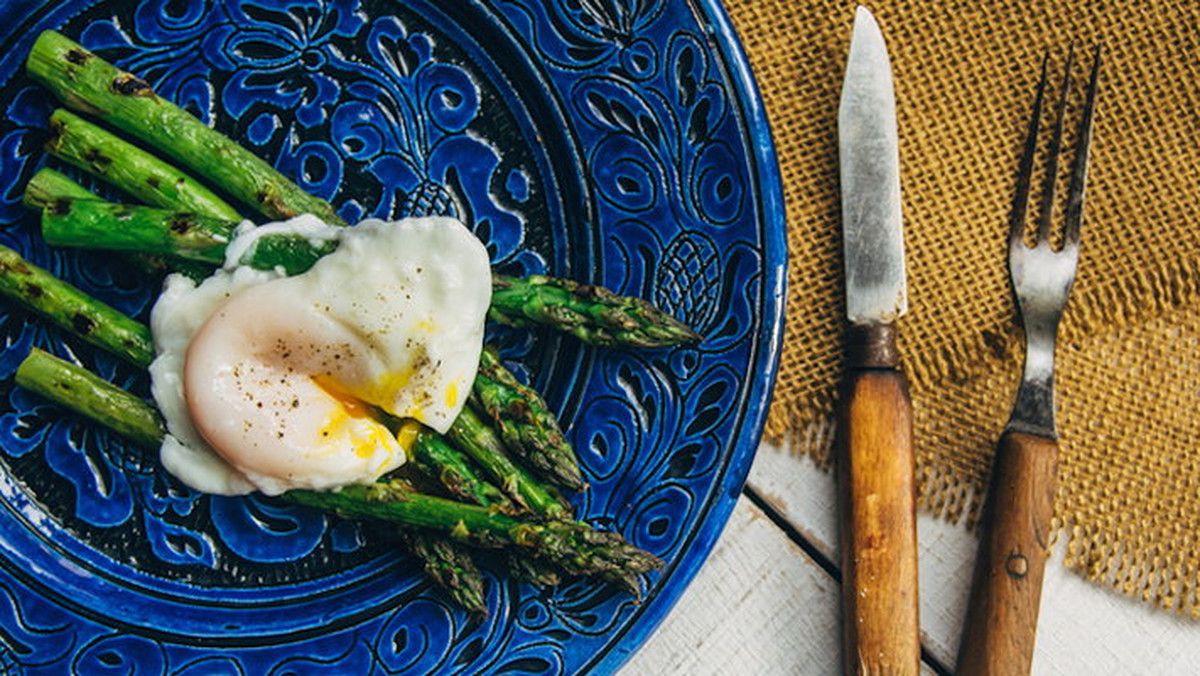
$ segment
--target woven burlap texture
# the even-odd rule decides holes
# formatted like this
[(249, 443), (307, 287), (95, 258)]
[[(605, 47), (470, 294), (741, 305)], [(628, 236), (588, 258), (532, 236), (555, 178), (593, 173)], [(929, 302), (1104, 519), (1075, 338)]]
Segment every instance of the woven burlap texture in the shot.
[[(901, 322), (903, 361), (912, 382), (921, 505), (948, 518), (976, 517), (996, 439), (1006, 421), (1019, 376), (1023, 343), (1006, 274), (1006, 222), (1041, 60), (1049, 50), (1052, 70), (1061, 72), (1070, 40), (1081, 46), (1074, 74), (1084, 80), (1092, 46), (1103, 45), (1104, 59), (1079, 272), (1059, 338), (1057, 393), (1062, 452), (1056, 521), (1068, 536), (1068, 565), (1094, 579), (1164, 607), (1200, 616), (1200, 348), (1200, 20), (1200, 4), (1192, 0), (1169, 2), (883, 2), (870, 4), (887, 39), (896, 84), (911, 313)], [(854, 11), (853, 2), (820, 3), (803, 0), (732, 0), (727, 5), (749, 57), (768, 109), (785, 186), (790, 260), (785, 345), (766, 435), (827, 461), (840, 364), (842, 295), (835, 117)], [(1078, 112), (1080, 85), (1071, 109)]]

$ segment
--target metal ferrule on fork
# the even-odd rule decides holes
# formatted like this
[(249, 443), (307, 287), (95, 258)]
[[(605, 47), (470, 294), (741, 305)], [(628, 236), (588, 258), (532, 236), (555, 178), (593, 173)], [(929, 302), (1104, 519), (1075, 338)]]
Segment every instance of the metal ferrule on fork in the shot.
[(1026, 326), (1027, 352), (1022, 380), (1018, 390), (1006, 431), (1016, 431), (1052, 439), (1057, 439), (1055, 416), (1054, 391), (1054, 360), (1056, 323), (1047, 331), (1032, 331)]

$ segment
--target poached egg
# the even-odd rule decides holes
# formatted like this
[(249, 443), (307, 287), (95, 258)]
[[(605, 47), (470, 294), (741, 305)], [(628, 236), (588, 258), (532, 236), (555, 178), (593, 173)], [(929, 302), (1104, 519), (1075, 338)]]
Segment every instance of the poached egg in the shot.
[[(411, 435), (395, 435), (378, 419), (377, 410), (445, 432), (466, 403), (478, 364), (491, 289), (490, 263), (484, 245), (458, 220), (439, 217), (386, 222), (371, 219), (351, 228), (332, 228), (307, 215), (288, 222), (244, 230), (228, 247), (226, 266), (198, 285), (179, 275), (170, 276), (150, 318), (158, 356), (151, 366), (152, 391), (170, 430), (160, 452), (164, 466), (183, 482), (200, 491), (232, 496), (257, 491), (272, 495), (296, 488), (326, 490), (353, 483), (369, 483), (404, 463)], [(283, 231), (319, 240), (338, 239), (338, 247), (303, 274), (290, 277), (246, 268), (235, 263), (264, 234)]]

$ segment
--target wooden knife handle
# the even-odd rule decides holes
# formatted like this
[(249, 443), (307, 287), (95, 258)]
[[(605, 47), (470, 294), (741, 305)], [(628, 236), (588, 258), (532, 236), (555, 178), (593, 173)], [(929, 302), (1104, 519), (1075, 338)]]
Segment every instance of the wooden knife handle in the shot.
[(1018, 432), (1005, 432), (1000, 439), (993, 467), (967, 615), (958, 658), (958, 675), (965, 676), (1024, 675), (1030, 673), (1045, 563), (1049, 556), (1059, 448), (1054, 440)]
[(855, 359), (853, 350), (842, 403), (837, 460), (838, 465), (842, 564), (843, 636), (843, 662), (847, 676), (887, 674), (917, 675), (920, 668), (917, 549), (911, 407), (905, 375), (881, 362)]

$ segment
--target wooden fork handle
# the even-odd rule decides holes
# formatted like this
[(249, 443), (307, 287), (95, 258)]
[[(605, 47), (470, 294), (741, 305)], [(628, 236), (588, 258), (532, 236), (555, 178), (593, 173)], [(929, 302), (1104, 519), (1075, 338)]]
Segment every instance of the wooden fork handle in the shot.
[(917, 675), (920, 668), (917, 550), (911, 408), (906, 380), (900, 371), (889, 368), (850, 368), (842, 401), (837, 460), (838, 464), (842, 563), (843, 637), (843, 662), (847, 676), (884, 674)]
[(1029, 674), (1031, 667), (1045, 563), (1049, 557), (1058, 457), (1057, 443), (1051, 439), (1018, 432), (1005, 432), (1000, 439), (993, 467), (967, 615), (959, 653), (957, 672), (960, 676), (1013, 676)]

